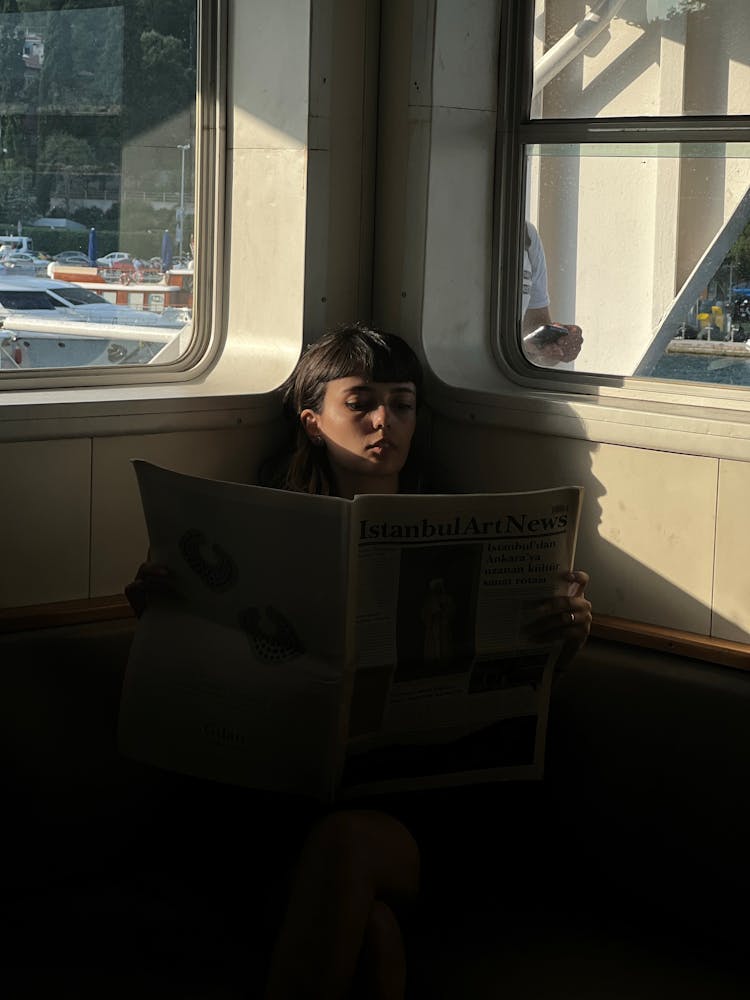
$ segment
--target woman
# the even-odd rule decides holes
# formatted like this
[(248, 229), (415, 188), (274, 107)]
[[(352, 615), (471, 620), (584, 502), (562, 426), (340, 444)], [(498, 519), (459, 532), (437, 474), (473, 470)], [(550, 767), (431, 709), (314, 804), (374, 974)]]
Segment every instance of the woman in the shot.
[[(333, 811), (315, 824), (301, 851), (292, 880), (289, 900), (272, 956), (266, 992), (267, 1000), (282, 998), (367, 996), (390, 1000), (403, 997), (405, 986), (404, 949), (398, 913), (416, 897), (420, 860), (416, 841), (405, 825), (383, 811), (366, 809)], [(351, 498), (360, 493), (416, 492), (420, 485), (420, 471), (412, 447), (422, 386), (422, 368), (412, 349), (399, 338), (355, 323), (324, 335), (305, 351), (281, 391), (286, 414), (291, 419), (295, 445), (281, 467), (277, 461), (269, 483), (286, 489)], [(568, 656), (586, 641), (592, 613), (584, 592), (588, 577), (584, 572), (569, 573), (570, 595), (547, 602), (535, 627), (541, 637), (565, 640)], [(152, 583), (161, 579), (147, 563), (125, 593), (138, 612)]]

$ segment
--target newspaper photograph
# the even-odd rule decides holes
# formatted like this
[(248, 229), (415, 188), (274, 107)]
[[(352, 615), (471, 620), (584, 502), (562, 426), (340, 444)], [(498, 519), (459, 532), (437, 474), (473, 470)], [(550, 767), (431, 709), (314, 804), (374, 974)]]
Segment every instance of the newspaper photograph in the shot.
[(583, 490), (574, 487), (520, 494), (357, 498), (351, 541), (359, 551), (356, 625), (357, 657), (344, 786), (375, 791), (502, 779), (542, 777), (550, 684), (560, 644), (540, 645), (525, 632), (541, 602), (568, 589), (561, 575), (572, 569)]

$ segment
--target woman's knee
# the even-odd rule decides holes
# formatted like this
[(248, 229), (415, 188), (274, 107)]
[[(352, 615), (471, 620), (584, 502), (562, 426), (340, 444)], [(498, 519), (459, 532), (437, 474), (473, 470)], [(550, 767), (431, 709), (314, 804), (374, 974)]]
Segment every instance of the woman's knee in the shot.
[(409, 899), (416, 894), (419, 876), (419, 850), (416, 842), (406, 827), (392, 816), (373, 810), (341, 810), (331, 814), (319, 822), (310, 834), (304, 852), (313, 856), (316, 864), (325, 866), (330, 873), (338, 873), (341, 877), (369, 881), (374, 897)]

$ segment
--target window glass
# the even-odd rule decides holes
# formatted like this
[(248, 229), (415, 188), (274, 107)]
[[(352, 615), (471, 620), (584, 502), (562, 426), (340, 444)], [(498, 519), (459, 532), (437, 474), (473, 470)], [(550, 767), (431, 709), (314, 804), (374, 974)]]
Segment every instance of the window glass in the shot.
[[(0, 279), (0, 377), (29, 368), (107, 367), (125, 364), (150, 365), (176, 361), (189, 345), (192, 330), (197, 40), (197, 0), (69, 0), (63, 5), (27, 0), (0, 1)], [(88, 326), (71, 334), (69, 324), (58, 331), (33, 323), (34, 310), (67, 309), (79, 319), (76, 309), (107, 305), (110, 330)], [(128, 348), (130, 328), (138, 331), (138, 351)], [(44, 339), (55, 335), (56, 350), (49, 350)], [(63, 298), (53, 301), (55, 285)]]
[[(607, 145), (534, 146), (526, 150), (532, 189), (538, 192), (532, 214), (534, 243), (524, 250), (524, 351), (532, 363), (610, 375), (638, 375), (750, 384), (750, 299), (750, 147), (744, 144), (712, 145), (641, 144)], [(554, 329), (533, 330), (550, 322), (579, 325), (584, 337), (577, 357), (565, 360), (566, 335), (556, 338)], [(546, 278), (538, 289), (539, 275), (546, 263)]]
[(600, 0), (590, 4), (575, 0), (536, 0), (534, 51), (534, 99), (531, 116), (538, 119), (745, 114), (748, 108), (747, 95), (750, 85), (750, 66), (744, 23), (747, 19), (747, 0)]
[(21, 290), (13, 290), (0, 286), (0, 306), (4, 312), (15, 312), (21, 310), (54, 309), (56, 304), (45, 291)]
[(94, 292), (89, 291), (72, 283), (67, 283), (64, 285), (59, 285), (53, 289), (54, 294), (62, 300), (61, 304), (71, 305), (77, 305), (90, 304), (94, 305), (101, 304), (106, 304), (106, 300), (100, 295)]
[[(523, 250), (522, 349), (528, 361), (539, 367), (596, 374), (750, 386), (750, 128), (733, 111), (750, 108), (750, 4), (734, 0), (634, 4), (607, 2), (591, 5), (600, 29), (596, 37), (580, 24), (588, 5), (559, 0), (537, 3), (535, 73), (544, 65), (545, 54), (573, 26), (580, 52), (566, 63), (562, 56), (553, 75), (533, 100), (535, 113), (519, 127), (526, 165), (526, 232)], [(670, 102), (649, 104), (653, 72)], [(629, 126), (627, 114), (662, 116)], [(653, 31), (659, 36), (659, 58), (649, 55)], [(702, 73), (691, 60), (700, 49)], [(554, 124), (545, 124), (547, 115), (559, 116)]]

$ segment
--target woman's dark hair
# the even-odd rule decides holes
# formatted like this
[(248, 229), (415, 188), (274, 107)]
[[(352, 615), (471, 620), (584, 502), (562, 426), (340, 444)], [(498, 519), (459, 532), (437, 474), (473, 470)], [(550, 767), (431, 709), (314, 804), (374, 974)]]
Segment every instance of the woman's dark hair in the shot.
[(306, 408), (320, 413), (328, 382), (356, 375), (375, 382), (412, 382), (415, 386), (419, 403), (422, 387), (422, 368), (418, 358), (409, 345), (398, 336), (373, 329), (360, 322), (342, 326), (325, 334), (306, 348), (290, 376), (281, 388), (284, 411), (294, 429), (293, 453), (279, 485), (284, 489), (319, 494), (331, 494), (332, 478), (325, 448), (313, 447), (298, 417)]

